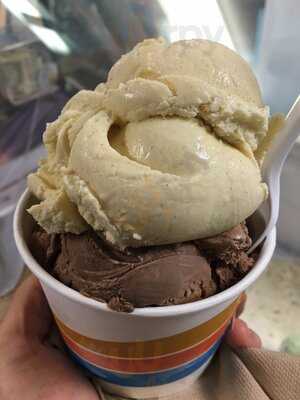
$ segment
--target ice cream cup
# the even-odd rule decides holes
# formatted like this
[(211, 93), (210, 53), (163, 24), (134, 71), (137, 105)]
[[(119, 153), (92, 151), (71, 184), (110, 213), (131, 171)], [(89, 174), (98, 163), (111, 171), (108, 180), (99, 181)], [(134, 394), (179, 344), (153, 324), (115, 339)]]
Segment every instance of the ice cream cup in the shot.
[(151, 398), (180, 391), (199, 377), (208, 365), (219, 346), (234, 314), (241, 294), (257, 279), (267, 266), (274, 251), (276, 239), (275, 228), (266, 239), (253, 269), (239, 282), (230, 288), (206, 299), (182, 305), (136, 309), (132, 314), (120, 313), (110, 310), (107, 305), (84, 296), (55, 279), (38, 264), (31, 254), (28, 245), (34, 225), (32, 218), (25, 210), (36, 201), (27, 190), (17, 204), (14, 221), (14, 230), (17, 247), (24, 261), (35, 276), (39, 279), (67, 348), (75, 361), (95, 376), (102, 387), (109, 392), (129, 398)]

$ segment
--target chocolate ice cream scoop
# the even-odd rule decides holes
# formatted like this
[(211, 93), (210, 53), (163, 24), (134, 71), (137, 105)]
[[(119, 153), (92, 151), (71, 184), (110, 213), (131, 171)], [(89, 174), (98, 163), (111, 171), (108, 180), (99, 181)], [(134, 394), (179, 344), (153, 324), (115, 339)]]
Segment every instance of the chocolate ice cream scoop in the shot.
[(217, 283), (220, 290), (223, 290), (230, 286), (242, 278), (252, 267), (254, 263), (253, 258), (247, 256), (246, 251), (251, 247), (252, 241), (249, 235), (247, 227), (245, 223), (241, 223), (241, 224), (228, 231), (213, 237), (195, 241), (196, 244), (202, 253), (209, 261), (214, 270)]
[(138, 248), (131, 248), (121, 251), (111, 246), (92, 231), (79, 235), (72, 234), (48, 235), (45, 231), (39, 230), (34, 233), (32, 250), (37, 260), (62, 282), (87, 296), (98, 300), (107, 302), (110, 307), (119, 311), (132, 311), (134, 307), (160, 306), (185, 303), (195, 301), (213, 295), (218, 291), (230, 286), (246, 274), (253, 264), (253, 260), (247, 256), (245, 252), (251, 244), (246, 225), (242, 224), (229, 231), (212, 238), (169, 245)]
[(252, 243), (246, 224), (244, 223), (238, 225), (232, 229), (216, 236), (208, 238), (194, 241), (199, 249), (203, 251), (206, 255), (212, 258), (216, 256), (221, 259), (228, 263), (237, 263), (239, 260), (242, 253), (249, 249)]
[(33, 233), (32, 240), (30, 244), (31, 249), (37, 262), (41, 265), (47, 270), (51, 269), (59, 253), (60, 249), (59, 236), (57, 235), (48, 234), (46, 231), (39, 229)]

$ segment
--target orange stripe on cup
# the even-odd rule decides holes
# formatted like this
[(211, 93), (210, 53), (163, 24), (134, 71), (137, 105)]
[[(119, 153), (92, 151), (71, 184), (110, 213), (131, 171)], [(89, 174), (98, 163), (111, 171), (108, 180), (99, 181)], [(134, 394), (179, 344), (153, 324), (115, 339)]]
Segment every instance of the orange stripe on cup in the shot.
[(205, 339), (218, 329), (225, 321), (233, 315), (239, 302), (239, 298), (219, 314), (208, 321), (190, 330), (168, 337), (148, 341), (126, 342), (120, 342), (104, 341), (84, 336), (76, 332), (67, 326), (55, 316), (56, 321), (59, 328), (63, 334), (85, 348), (104, 355), (126, 358), (142, 358), (160, 356), (181, 351), (194, 345)]
[(71, 350), (77, 354), (81, 358), (98, 367), (121, 373), (139, 373), (156, 372), (175, 368), (184, 364), (196, 358), (207, 351), (223, 334), (225, 331), (229, 321), (227, 320), (220, 328), (209, 337), (193, 347), (171, 355), (166, 356), (142, 359), (130, 359), (110, 357), (105, 356), (92, 352), (81, 347), (71, 339), (64, 335), (63, 336), (65, 342)]

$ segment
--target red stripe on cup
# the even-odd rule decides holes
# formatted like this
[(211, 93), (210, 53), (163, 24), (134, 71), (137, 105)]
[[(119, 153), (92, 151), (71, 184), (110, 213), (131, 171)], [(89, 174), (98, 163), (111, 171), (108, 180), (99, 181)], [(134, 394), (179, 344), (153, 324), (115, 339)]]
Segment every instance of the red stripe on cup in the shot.
[(175, 368), (192, 360), (200, 356), (208, 350), (224, 333), (229, 321), (227, 320), (223, 325), (206, 339), (200, 342), (196, 345), (180, 352), (166, 356), (141, 359), (131, 359), (112, 357), (108, 357), (102, 354), (98, 354), (88, 350), (79, 345), (66, 335), (63, 334), (64, 339), (69, 348), (81, 358), (98, 367), (117, 372), (124, 373), (136, 373), (155, 372)]

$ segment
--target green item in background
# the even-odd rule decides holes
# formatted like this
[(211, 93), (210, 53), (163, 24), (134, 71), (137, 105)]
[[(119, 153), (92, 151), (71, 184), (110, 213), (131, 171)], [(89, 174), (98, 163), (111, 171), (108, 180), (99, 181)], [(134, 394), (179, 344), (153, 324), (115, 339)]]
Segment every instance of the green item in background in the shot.
[(283, 341), (281, 346), (281, 350), (287, 353), (294, 355), (300, 355), (300, 334), (296, 334), (288, 337)]

